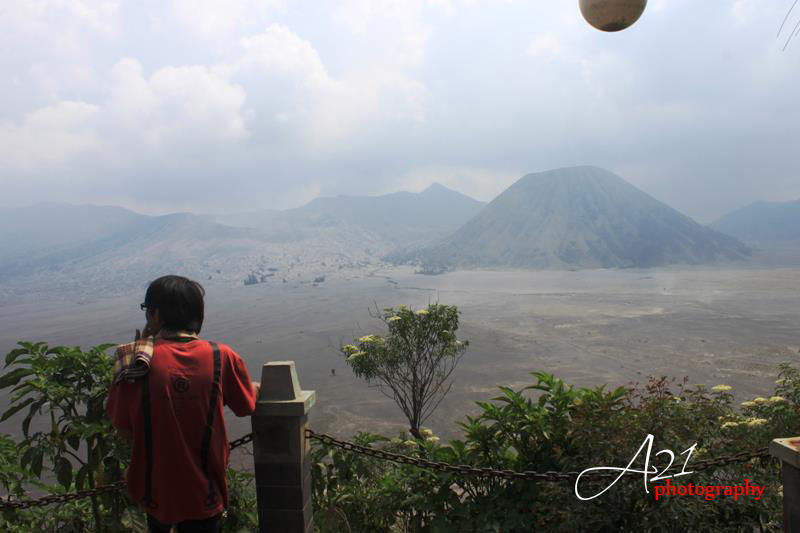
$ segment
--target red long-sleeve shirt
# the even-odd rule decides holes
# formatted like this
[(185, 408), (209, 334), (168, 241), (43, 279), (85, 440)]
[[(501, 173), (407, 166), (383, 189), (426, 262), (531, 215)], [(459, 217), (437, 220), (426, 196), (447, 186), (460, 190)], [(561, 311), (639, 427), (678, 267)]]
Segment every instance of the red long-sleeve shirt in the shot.
[[(250, 415), (254, 410), (256, 401), (249, 374), (241, 358), (228, 346), (219, 343), (219, 369), (216, 405), (213, 413), (209, 413), (214, 380), (214, 361), (212, 345), (204, 340), (185, 341), (156, 339), (148, 377), (138, 379), (132, 383), (122, 382), (112, 385), (107, 405), (107, 412), (114, 426), (133, 434), (133, 452), (127, 474), (128, 492), (133, 500), (142, 504), (146, 512), (165, 524), (173, 524), (186, 520), (209, 518), (222, 512), (228, 501), (226, 474), (229, 454), (228, 439), (223, 416), (225, 404), (238, 416)], [(151, 429), (147, 429), (148, 410)], [(148, 450), (148, 432), (151, 443)], [(147, 485), (151, 487), (147, 498)]]

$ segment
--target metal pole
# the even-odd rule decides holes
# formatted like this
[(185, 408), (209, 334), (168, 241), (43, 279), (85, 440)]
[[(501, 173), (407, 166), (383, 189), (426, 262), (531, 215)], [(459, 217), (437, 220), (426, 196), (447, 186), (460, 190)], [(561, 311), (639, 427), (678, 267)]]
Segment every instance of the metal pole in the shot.
[(300, 389), (293, 360), (264, 363), (262, 370), (260, 393), (252, 419), (253, 443), (259, 523), (259, 532), (264, 533), (314, 533), (311, 491), (310, 446), (305, 437), (308, 412), (315, 402), (315, 392)]
[(781, 464), (783, 491), (783, 524), (785, 532), (794, 533), (800, 533), (800, 437), (774, 439), (770, 444), (769, 451), (772, 456), (781, 460)]

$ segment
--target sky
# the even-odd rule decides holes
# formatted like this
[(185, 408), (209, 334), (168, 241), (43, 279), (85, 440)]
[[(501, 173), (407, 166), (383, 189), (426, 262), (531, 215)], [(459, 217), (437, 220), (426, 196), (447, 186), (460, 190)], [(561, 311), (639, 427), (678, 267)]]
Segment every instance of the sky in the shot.
[(653, 196), (703, 223), (758, 200), (799, 200), (800, 36), (782, 50), (800, 16), (799, 7), (776, 36), (793, 0), (650, 0), (639, 22), (623, 32), (603, 33), (586, 24), (575, 0), (159, 0), (155, 1), (15, 0), (0, 6), (0, 206), (17, 206), (46, 201), (119, 205), (150, 214), (184, 211), (215, 213), (296, 207), (316, 197), (343, 194), (374, 195), (402, 190), (421, 191), (435, 181), (487, 202), (526, 173), (584, 164), (605, 167)]

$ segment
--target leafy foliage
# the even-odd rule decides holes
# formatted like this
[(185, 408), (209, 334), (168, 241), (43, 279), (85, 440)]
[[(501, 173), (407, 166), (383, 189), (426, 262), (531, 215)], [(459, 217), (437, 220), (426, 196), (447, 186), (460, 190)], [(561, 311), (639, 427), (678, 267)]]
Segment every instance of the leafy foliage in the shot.
[[(8, 495), (17, 498), (36, 498), (43, 493), (58, 494), (91, 488), (121, 480), (130, 456), (130, 442), (118, 437), (105, 414), (105, 403), (112, 377), (113, 361), (105, 352), (111, 345), (101, 345), (84, 352), (78, 347), (49, 347), (45, 342), (20, 342), (18, 348), (9, 352), (5, 360), (7, 372), (0, 377), (0, 389), (11, 389), (9, 405), (0, 420), (6, 420), (19, 413), (26, 414), (21, 423), (22, 441), (17, 443), (10, 435), (0, 435), (0, 483)], [(124, 490), (52, 506), (4, 512), (0, 517), (0, 530), (12, 532), (47, 531), (62, 533), (93, 531), (146, 531), (146, 518), (143, 512), (129, 501)], [(234, 533), (257, 530), (256, 498), (252, 474), (228, 470), (229, 504), (224, 531)]]
[[(18, 445), (21, 456), (19, 466), (39, 480), (55, 477), (59, 486), (48, 488), (53, 492), (85, 489), (121, 480), (129, 454), (129, 443), (119, 438), (106, 417), (104, 407), (114, 361), (104, 352), (113, 345), (101, 345), (84, 352), (78, 347), (49, 347), (45, 342), (19, 342), (20, 347), (7, 353), (4, 366), (12, 369), (0, 377), (0, 389), (11, 388), (9, 406), (0, 419), (5, 420), (20, 412), (26, 413), (21, 427), (24, 440)], [(91, 497), (91, 510), (97, 529), (124, 530), (119, 518), (128, 504), (123, 495), (115, 492)], [(66, 527), (81, 513), (74, 513), (61, 528)]]
[[(608, 390), (604, 387), (576, 388), (545, 372), (533, 372), (535, 383), (519, 391), (500, 386), (500, 394), (491, 401), (478, 402), (482, 412), (459, 423), (465, 438), (442, 443), (426, 429), (417, 439), (404, 434), (394, 439), (361, 433), (356, 439), (362, 444), (435, 460), (497, 469), (574, 472), (597, 466), (625, 467), (650, 433), (655, 437), (650, 463), (662, 471), (670, 462), (655, 452), (669, 448), (677, 455), (669, 474), (680, 473), (689, 453), (679, 454), (696, 444), (686, 472), (695, 461), (766, 447), (771, 439), (800, 433), (800, 371), (784, 364), (773, 396), (746, 402), (737, 410), (729, 386), (690, 386), (664, 378), (651, 378), (647, 383)], [(672, 485), (738, 485), (746, 482), (766, 487), (760, 500), (719, 496), (710, 501), (701, 496), (654, 498), (654, 482), (645, 493), (642, 475), (625, 477), (599, 497), (584, 502), (576, 498), (574, 481), (553, 482), (473, 477), (439, 473), (412, 466), (383, 462), (324, 446), (314, 446), (315, 523), (321, 531), (442, 531), (727, 531), (780, 530), (782, 503), (779, 464), (755, 460), (696, 472), (671, 479)], [(610, 480), (581, 479), (580, 493), (593, 496), (609, 485)], [(633, 468), (644, 468), (644, 452), (634, 460)]]
[(380, 386), (383, 393), (395, 401), (409, 421), (411, 433), (418, 437), (421, 424), (429, 417), (449, 391), (452, 384), (448, 380), (469, 343), (457, 339), (456, 332), (459, 326), (457, 307), (440, 304), (431, 304), (427, 308), (414, 311), (405, 306), (384, 309), (378, 317), (388, 329), (387, 335), (365, 335), (350, 344), (342, 346), (341, 351), (356, 375)]

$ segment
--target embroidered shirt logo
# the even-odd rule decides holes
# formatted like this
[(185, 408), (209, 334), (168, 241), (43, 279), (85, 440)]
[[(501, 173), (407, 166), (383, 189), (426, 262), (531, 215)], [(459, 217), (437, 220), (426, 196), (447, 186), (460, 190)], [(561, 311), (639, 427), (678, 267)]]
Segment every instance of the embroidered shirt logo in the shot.
[(190, 388), (190, 383), (188, 379), (182, 376), (176, 376), (172, 378), (172, 387), (177, 393), (182, 394), (186, 392)]

